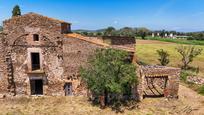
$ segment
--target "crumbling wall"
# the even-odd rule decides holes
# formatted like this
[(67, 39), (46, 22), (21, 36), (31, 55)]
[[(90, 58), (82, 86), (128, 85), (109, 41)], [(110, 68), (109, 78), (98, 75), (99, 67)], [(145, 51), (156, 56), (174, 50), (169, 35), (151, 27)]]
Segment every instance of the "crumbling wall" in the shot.
[(6, 67), (5, 60), (6, 62), (5, 57), (6, 52), (5, 41), (6, 35), (4, 33), (0, 33), (0, 55), (1, 53), (0, 58), (0, 94), (6, 94), (8, 91), (8, 83), (7, 76)]
[(153, 84), (158, 85), (164, 85), (162, 84), (160, 83), (166, 83), (165, 86), (166, 85), (161, 93), (165, 96), (163, 97), (172, 98), (178, 98), (179, 82), (180, 73), (180, 69), (178, 68), (167, 67), (161, 66), (140, 66), (138, 69), (139, 83), (137, 87), (138, 89), (138, 95), (140, 100), (143, 99), (144, 94), (145, 96), (144, 92), (148, 87), (146, 86), (152, 86), (151, 84), (147, 84), (152, 82), (147, 82), (147, 78), (151, 78), (153, 83)]
[(10, 45), (17, 37), (21, 37), (20, 36), (26, 27), (31, 27), (36, 29), (49, 30), (46, 32), (50, 33), (54, 32), (56, 34), (61, 34), (61, 22), (58, 20), (57, 20), (40, 15), (34, 13), (31, 13), (20, 16), (12, 17), (13, 18), (4, 21), (3, 24), (3, 29), (4, 33), (7, 33), (8, 35), (15, 36), (15, 37), (10, 39), (9, 42)]
[(64, 41), (63, 51), (64, 65), (64, 75), (63, 80), (64, 78), (66, 82), (71, 82), (73, 85), (73, 91), (75, 95), (84, 94), (82, 95), (86, 94), (86, 90), (85, 90), (83, 85), (80, 81), (79, 69), (81, 66), (85, 66), (87, 65), (87, 61), (91, 55), (93, 55), (95, 50), (98, 48), (103, 48), (102, 46), (90, 43), (76, 38), (65, 38)]
[(100, 39), (103, 39), (105, 43), (106, 42), (110, 42), (111, 45), (125, 46), (131, 48), (135, 48), (136, 41), (134, 37), (128, 37), (114, 36), (104, 36)]
[(19, 94), (29, 94), (28, 92), (30, 85), (29, 81), (30, 77), (35, 76), (31, 73), (30, 75), (31, 70), (28, 68), (31, 66), (29, 62), (30, 60), (28, 57), (29, 53), (28, 52), (28, 48), (30, 48), (34, 50), (36, 49), (40, 49), (41, 51), (42, 66), (42, 70), (44, 73), (42, 76), (46, 77), (47, 81), (44, 85), (46, 85), (47, 89), (44, 93), (48, 95), (52, 95), (52, 93), (56, 93), (56, 91), (60, 91), (59, 90), (55, 90), (55, 92), (50, 91), (55, 89), (54, 84), (59, 84), (61, 80), (61, 78), (63, 74), (63, 69), (62, 64), (63, 60), (62, 56), (63, 52), (62, 51), (62, 47), (60, 41), (62, 41), (60, 37), (56, 34), (52, 33), (47, 34), (47, 31), (41, 29), (38, 33), (40, 36), (40, 43), (36, 44), (32, 43), (32, 36), (30, 36), (30, 34), (23, 36), (17, 39), (11, 47), (12, 47), (12, 59), (14, 70), (14, 76), (16, 84), (16, 92)]
[[(62, 67), (63, 59), (63, 52), (62, 48), (63, 44), (63, 36), (61, 33), (61, 23), (57, 21), (46, 18), (45, 17), (33, 14), (29, 14), (19, 17), (14, 17), (10, 20), (4, 21), (4, 31), (7, 35), (6, 37), (6, 41), (8, 49), (11, 53), (12, 62), (13, 66), (13, 72), (17, 95), (26, 94), (30, 95), (30, 79), (38, 77), (43, 79), (44, 84), (43, 89), (44, 87), (44, 93), (48, 95), (52, 95), (58, 91), (63, 91), (63, 86), (60, 84), (61, 90), (55, 88), (55, 86), (62, 82), (63, 70), (63, 65)], [(29, 62), (31, 60), (27, 58), (29, 54), (28, 49), (37, 50), (41, 50), (42, 64), (42, 72), (37, 75), (32, 73), (29, 68), (31, 66)], [(39, 34), (39, 41), (33, 41), (33, 34)]]

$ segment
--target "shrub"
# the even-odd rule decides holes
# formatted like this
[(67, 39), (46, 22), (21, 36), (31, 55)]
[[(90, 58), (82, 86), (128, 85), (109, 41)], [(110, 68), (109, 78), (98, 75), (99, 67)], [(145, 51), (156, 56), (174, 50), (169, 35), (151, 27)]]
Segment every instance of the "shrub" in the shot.
[(183, 70), (182, 72), (181, 70), (180, 76), (180, 80), (184, 82), (188, 81), (187, 80), (188, 75), (189, 77), (189, 73), (188, 72)]
[(157, 50), (158, 56), (159, 54), (159, 59), (157, 60), (159, 60), (161, 65), (164, 66), (166, 66), (169, 62), (169, 56), (168, 52), (163, 50), (164, 49), (159, 49), (161, 50)]
[[(129, 94), (130, 91), (132, 86), (136, 85), (137, 81), (136, 70), (135, 65), (131, 63), (127, 63), (126, 58), (127, 60), (128, 54), (128, 53), (124, 51), (117, 50), (111, 49), (103, 49), (99, 50), (96, 50), (95, 55), (90, 58), (89, 62), (89, 66), (81, 68), (80, 73), (83, 80), (87, 85), (88, 88), (92, 93), (93, 94), (98, 97), (101, 97), (100, 100), (103, 100), (107, 98), (108, 94), (112, 94), (117, 95), (116, 98), (116, 102), (120, 101), (119, 100), (118, 96), (119, 98), (120, 95)], [(102, 106), (104, 106), (104, 102), (100, 101)]]
[(199, 88), (198, 92), (199, 94), (204, 95), (204, 85), (203, 85)]
[(189, 68), (189, 64), (194, 61), (192, 60), (197, 56), (201, 54), (202, 50), (201, 48), (197, 48), (194, 46), (180, 46), (176, 48), (178, 52), (179, 52), (182, 57), (182, 61), (183, 65), (182, 68), (186, 70)]

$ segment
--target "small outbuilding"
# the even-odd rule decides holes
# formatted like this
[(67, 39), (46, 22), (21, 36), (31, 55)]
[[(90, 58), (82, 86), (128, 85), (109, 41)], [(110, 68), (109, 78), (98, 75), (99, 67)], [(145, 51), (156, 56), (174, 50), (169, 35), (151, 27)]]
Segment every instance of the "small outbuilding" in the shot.
[(139, 99), (140, 100), (147, 97), (159, 97), (174, 98), (178, 98), (179, 82), (180, 73), (180, 69), (178, 68), (169, 67), (161, 66), (140, 66), (138, 69), (138, 73), (139, 83), (137, 88)]

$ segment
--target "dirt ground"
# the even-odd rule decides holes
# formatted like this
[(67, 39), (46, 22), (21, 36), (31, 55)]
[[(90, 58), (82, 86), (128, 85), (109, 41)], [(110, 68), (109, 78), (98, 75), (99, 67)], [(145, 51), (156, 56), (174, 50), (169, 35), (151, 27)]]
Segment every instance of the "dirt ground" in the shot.
[(116, 115), (114, 114), (121, 115), (119, 114), (128, 115), (204, 115), (204, 96), (201, 96), (192, 90), (184, 86), (180, 85), (179, 98), (178, 100), (174, 100), (168, 101), (167, 99), (163, 98), (156, 98), (152, 99), (152, 98), (145, 99), (141, 102), (138, 104), (138, 108), (135, 108), (132, 110), (125, 109), (124, 113), (117, 113), (110, 108), (107, 108), (103, 110), (87, 101), (87, 98), (83, 97), (16, 97), (12, 99), (8, 98), (0, 100), (0, 115)]

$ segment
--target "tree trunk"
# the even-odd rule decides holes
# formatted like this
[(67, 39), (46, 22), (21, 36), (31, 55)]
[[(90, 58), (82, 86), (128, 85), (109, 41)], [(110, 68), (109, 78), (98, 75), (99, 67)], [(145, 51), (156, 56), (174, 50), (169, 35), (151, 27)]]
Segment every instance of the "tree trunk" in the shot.
[(106, 96), (103, 95), (99, 96), (100, 105), (103, 110), (105, 107), (105, 97)]

